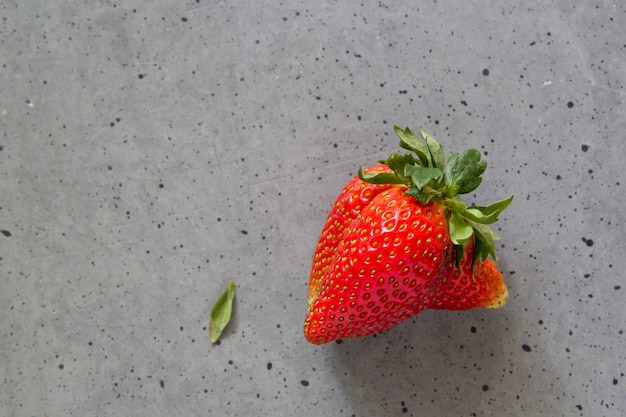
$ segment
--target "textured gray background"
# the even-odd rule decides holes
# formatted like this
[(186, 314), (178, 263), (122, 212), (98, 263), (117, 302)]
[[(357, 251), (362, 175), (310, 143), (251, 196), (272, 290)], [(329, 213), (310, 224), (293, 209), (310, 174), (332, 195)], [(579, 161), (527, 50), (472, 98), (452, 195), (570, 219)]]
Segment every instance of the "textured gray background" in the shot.
[[(296, 1), (55, 1), (11, 1), (0, 4), (0, 343), (0, 416), (204, 416), (620, 416), (626, 413), (625, 258), (623, 252), (625, 188), (626, 5), (611, 1)], [(500, 261), (512, 297), (504, 310), (428, 311), (380, 335), (321, 346), (309, 345), (302, 336), (310, 260), (317, 237), (336, 194), (361, 165), (372, 163), (398, 148), (392, 125), (422, 126), (452, 152), (475, 146), (490, 161), (483, 187), (465, 201), (482, 204), (515, 194), (515, 201), (498, 224)], [(207, 333), (209, 310), (230, 279), (238, 284), (234, 317), (218, 346), (211, 346)]]

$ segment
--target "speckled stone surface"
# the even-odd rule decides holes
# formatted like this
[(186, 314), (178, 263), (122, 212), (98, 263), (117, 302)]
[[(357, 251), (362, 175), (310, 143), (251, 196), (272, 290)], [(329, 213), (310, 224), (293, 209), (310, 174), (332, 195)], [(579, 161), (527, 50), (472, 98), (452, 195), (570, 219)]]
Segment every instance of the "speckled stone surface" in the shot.
[[(0, 416), (252, 416), (623, 416), (626, 412), (626, 311), (624, 273), (626, 114), (626, 6), (613, 1), (434, 1), (406, 2), (104, 1), (2, 2), (0, 10)], [(338, 191), (362, 164), (370, 164), (398, 148), (392, 125), (423, 127), (451, 151), (477, 147), (490, 163), (482, 187), (465, 201), (482, 204), (515, 193), (515, 200), (499, 222), (499, 261), (512, 297), (504, 309), (461, 312), (427, 311), (380, 335), (321, 346), (308, 345), (302, 334), (311, 255), (326, 215)], [(231, 279), (237, 284), (234, 316), (219, 345), (210, 345), (207, 331), (210, 308)]]

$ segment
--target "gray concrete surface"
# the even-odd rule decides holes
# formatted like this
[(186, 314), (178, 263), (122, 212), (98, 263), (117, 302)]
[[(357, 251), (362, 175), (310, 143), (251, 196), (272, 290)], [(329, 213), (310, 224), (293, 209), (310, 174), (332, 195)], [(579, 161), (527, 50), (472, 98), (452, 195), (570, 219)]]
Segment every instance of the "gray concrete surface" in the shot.
[[(625, 190), (626, 5), (611, 1), (418, 1), (389, 2), (285, 1), (55, 1), (5, 1), (0, 6), (0, 286), (0, 416), (621, 416), (626, 413), (625, 258), (623, 253)], [(321, 346), (308, 345), (302, 334), (310, 259), (317, 237), (335, 195), (361, 164), (370, 164), (398, 148), (392, 125), (422, 126), (453, 152), (474, 146), (490, 161), (483, 187), (465, 201), (483, 203), (515, 193), (516, 199), (498, 223), (500, 263), (512, 297), (504, 310), (456, 312), (428, 311), (380, 335)], [(207, 332), (210, 307), (231, 279), (237, 284), (234, 318), (218, 346), (211, 346)]]

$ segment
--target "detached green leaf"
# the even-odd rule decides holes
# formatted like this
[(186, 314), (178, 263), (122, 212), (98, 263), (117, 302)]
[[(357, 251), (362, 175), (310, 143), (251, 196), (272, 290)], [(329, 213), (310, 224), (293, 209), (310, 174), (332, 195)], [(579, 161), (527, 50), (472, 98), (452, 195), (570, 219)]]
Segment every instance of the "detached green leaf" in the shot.
[(209, 331), (211, 343), (215, 343), (219, 338), (230, 320), (232, 311), (232, 306), (235, 293), (235, 287), (234, 282), (230, 281), (226, 290), (216, 302), (212, 308), (210, 315), (210, 320)]

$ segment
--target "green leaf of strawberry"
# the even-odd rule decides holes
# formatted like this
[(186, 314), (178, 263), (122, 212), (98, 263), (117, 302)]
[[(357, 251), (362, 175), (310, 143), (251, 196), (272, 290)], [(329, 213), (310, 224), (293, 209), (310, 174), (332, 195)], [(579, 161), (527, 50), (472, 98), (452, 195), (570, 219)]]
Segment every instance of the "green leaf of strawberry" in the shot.
[(410, 179), (415, 186), (419, 189), (422, 189), (428, 184), (432, 181), (438, 179), (442, 175), (442, 171), (440, 169), (432, 167), (425, 167), (410, 165), (404, 165), (404, 176)]
[(468, 242), (473, 235), (474, 231), (472, 225), (467, 220), (457, 213), (453, 212), (450, 216), (449, 223), (449, 232), (452, 242), (456, 245), (462, 246)]
[(420, 128), (420, 133), (426, 142), (429, 151), (432, 157), (433, 165), (437, 168), (441, 170), (445, 169), (445, 157), (443, 149), (439, 143), (430, 135)]
[(397, 126), (394, 126), (394, 131), (401, 138), (400, 146), (405, 149), (412, 151), (418, 156), (420, 161), (423, 166), (431, 166), (433, 165), (431, 153), (427, 145), (420, 139), (407, 127), (404, 130)]
[(481, 176), (487, 167), (487, 163), (481, 159), (480, 152), (474, 149), (470, 149), (458, 154), (451, 154), (445, 167), (445, 179), (446, 185), (444, 189), (444, 194), (449, 197), (453, 197), (459, 194), (464, 194), (475, 190), (480, 184), (482, 180)]
[(442, 146), (421, 128), (418, 136), (409, 129), (395, 128), (401, 147), (412, 152), (404, 155), (394, 153), (380, 165), (360, 170), (340, 193), (327, 219), (315, 251), (309, 284), (309, 309), (304, 326), (306, 338), (313, 343), (325, 343), (339, 338), (363, 336), (387, 329), (428, 308), (441, 309), (468, 309), (478, 307), (498, 308), (505, 304), (508, 295), (501, 275), (491, 258), (496, 258), (494, 241), (499, 238), (489, 227), (512, 201), (512, 197), (486, 206), (467, 206), (458, 199), (458, 195), (474, 191), (481, 182), (486, 165), (478, 151), (472, 150), (451, 154), (447, 161)]
[(366, 182), (373, 184), (405, 184), (408, 182), (402, 179), (395, 174), (390, 172), (374, 173), (364, 173), (361, 167), (358, 173), (359, 178)]

